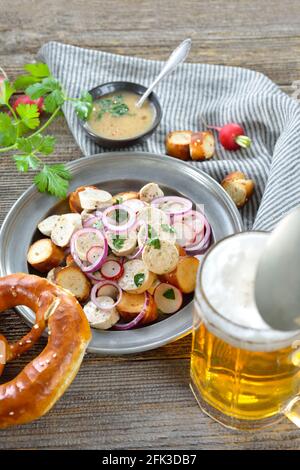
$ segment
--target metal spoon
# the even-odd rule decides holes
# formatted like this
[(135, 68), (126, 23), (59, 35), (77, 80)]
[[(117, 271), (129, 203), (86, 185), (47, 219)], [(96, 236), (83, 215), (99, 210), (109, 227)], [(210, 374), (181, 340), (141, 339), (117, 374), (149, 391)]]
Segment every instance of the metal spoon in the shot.
[(264, 320), (274, 329), (286, 331), (300, 329), (300, 206), (283, 219), (271, 235), (267, 243), (259, 263), (255, 283), (255, 298), (258, 309)]
[(180, 64), (185, 61), (189, 53), (191, 46), (191, 39), (185, 39), (172, 53), (158, 76), (151, 84), (141, 98), (137, 101), (136, 105), (138, 108), (142, 106), (144, 102), (157, 84), (166, 76), (170, 73)]

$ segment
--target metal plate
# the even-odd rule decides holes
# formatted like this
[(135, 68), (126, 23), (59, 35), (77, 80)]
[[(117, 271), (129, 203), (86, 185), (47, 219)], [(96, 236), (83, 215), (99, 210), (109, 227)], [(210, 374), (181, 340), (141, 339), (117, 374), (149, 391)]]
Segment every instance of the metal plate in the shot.
[[(125, 190), (138, 190), (145, 182), (154, 181), (164, 188), (167, 194), (178, 194), (189, 198), (196, 204), (203, 204), (205, 213), (212, 227), (215, 241), (242, 229), (242, 221), (234, 204), (222, 187), (210, 177), (189, 164), (166, 156), (140, 152), (109, 152), (77, 160), (67, 165), (73, 174), (70, 190), (82, 185), (98, 185), (114, 194)], [(57, 204), (57, 199), (39, 193), (33, 185), (17, 201), (9, 212), (2, 226), (0, 234), (0, 268), (1, 276), (17, 272), (28, 272), (26, 256), (29, 247), (33, 240), (39, 237), (36, 228), (39, 222), (52, 213), (66, 212), (66, 202)], [(88, 350), (93, 353), (116, 355), (134, 353), (159, 347), (190, 332), (192, 327), (192, 300), (178, 312), (164, 320), (152, 325), (131, 331), (105, 331), (93, 330), (93, 336)], [(34, 322), (34, 313), (26, 307), (20, 305), (17, 309), (29, 324)]]

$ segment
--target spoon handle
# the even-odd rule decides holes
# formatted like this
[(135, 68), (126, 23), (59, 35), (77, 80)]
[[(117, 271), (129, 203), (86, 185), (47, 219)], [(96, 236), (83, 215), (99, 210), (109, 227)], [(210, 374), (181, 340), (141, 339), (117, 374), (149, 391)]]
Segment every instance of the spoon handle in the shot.
[(183, 41), (172, 53), (158, 76), (152, 83), (136, 104), (137, 107), (141, 107), (146, 99), (153, 90), (156, 85), (166, 76), (170, 73), (180, 64), (184, 62), (189, 53), (191, 46), (191, 39), (188, 38)]

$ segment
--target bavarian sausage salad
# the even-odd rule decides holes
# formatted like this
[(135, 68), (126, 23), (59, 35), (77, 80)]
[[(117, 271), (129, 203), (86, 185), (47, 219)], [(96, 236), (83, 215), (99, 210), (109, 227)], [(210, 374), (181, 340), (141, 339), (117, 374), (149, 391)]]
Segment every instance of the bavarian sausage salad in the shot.
[(199, 261), (196, 256), (205, 252), (209, 247), (211, 240), (211, 228), (203, 212), (194, 209), (192, 201), (183, 197), (166, 195), (157, 183), (149, 182), (138, 191), (130, 191), (113, 195), (106, 191), (93, 186), (81, 186), (69, 196), (70, 213), (60, 215), (52, 215), (39, 223), (38, 228), (45, 238), (36, 241), (29, 249), (27, 258), (28, 262), (35, 270), (46, 274), (50, 281), (70, 291), (82, 305), (91, 326), (98, 329), (126, 330), (152, 323), (158, 319), (159, 313), (171, 314), (180, 310), (186, 296), (194, 291)]

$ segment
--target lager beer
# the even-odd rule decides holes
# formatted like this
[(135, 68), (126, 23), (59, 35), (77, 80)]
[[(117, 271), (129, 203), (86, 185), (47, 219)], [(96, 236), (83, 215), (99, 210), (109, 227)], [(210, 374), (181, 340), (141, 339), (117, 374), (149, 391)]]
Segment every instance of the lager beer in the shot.
[(195, 297), (193, 340), (191, 364), (191, 387), (203, 411), (223, 424), (230, 427), (248, 429), (270, 424), (282, 416), (292, 400), (300, 391), (300, 356), (298, 352), (300, 331), (284, 332), (271, 329), (264, 321), (257, 310), (254, 298), (254, 281), (259, 257), (268, 238), (268, 234), (263, 232), (245, 232), (225, 239), (215, 245), (206, 256), (199, 271)]

